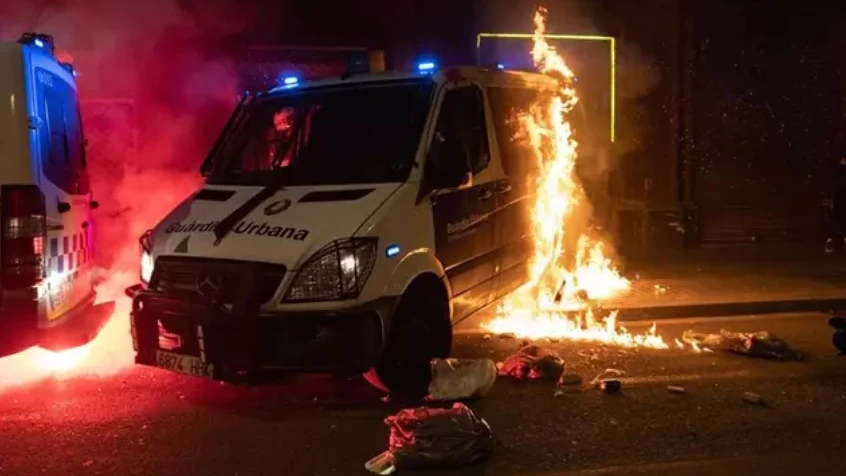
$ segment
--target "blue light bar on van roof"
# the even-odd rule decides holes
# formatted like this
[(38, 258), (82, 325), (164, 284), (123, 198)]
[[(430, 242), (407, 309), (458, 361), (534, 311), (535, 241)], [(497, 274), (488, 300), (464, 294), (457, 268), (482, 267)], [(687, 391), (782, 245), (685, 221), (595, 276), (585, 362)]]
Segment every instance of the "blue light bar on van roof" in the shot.
[(289, 77), (284, 77), (282, 81), (284, 85), (288, 86), (292, 86), (297, 84), (299, 83), (299, 79), (297, 77), (293, 76), (287, 76)]
[(503, 70), (505, 69), (505, 67), (502, 63), (498, 63), (497, 66), (498, 69)]
[(52, 54), (55, 48), (53, 37), (49, 35), (30, 32), (25, 33), (19, 38), (18, 43), (25, 44), (30, 44), (43, 49), (47, 50)]
[(423, 73), (430, 73), (434, 71), (436, 66), (435, 62), (429, 61), (426, 61), (418, 63), (417, 68), (418, 72)]

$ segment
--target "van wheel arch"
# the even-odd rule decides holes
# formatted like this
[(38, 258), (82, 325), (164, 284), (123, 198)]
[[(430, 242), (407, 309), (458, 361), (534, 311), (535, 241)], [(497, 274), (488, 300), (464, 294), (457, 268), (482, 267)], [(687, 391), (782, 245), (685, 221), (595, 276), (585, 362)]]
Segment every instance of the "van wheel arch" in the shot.
[(444, 358), (449, 356), (452, 346), (451, 306), (447, 289), (441, 279), (433, 273), (427, 272), (416, 276), (406, 288), (399, 300), (386, 327), (386, 338), (379, 361), (364, 376), (369, 383), (385, 392), (412, 393), (425, 392), (430, 374), (429, 361), (433, 358)]

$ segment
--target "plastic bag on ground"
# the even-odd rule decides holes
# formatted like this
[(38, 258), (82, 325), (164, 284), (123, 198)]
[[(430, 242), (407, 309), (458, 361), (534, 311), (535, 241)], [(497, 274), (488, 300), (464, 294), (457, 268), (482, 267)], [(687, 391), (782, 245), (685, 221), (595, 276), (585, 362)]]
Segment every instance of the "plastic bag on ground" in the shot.
[(488, 359), (454, 359), (435, 359), (431, 361), (432, 373), (432, 379), (428, 388), (427, 400), (453, 400), (475, 398), (485, 395), (491, 388), (496, 380), (497, 370), (495, 363)]
[(793, 349), (784, 341), (769, 332), (763, 331), (751, 333), (734, 333), (722, 330), (717, 334), (705, 334), (688, 331), (684, 333), (682, 340), (687, 343), (712, 350), (726, 351), (748, 356), (779, 360), (801, 360), (803, 357), (801, 353)]
[(532, 380), (545, 379), (557, 381), (564, 372), (565, 364), (563, 359), (555, 352), (536, 345), (527, 345), (508, 357), (500, 366), (499, 371), (499, 376), (507, 376), (518, 379), (527, 379)]
[(389, 449), (365, 463), (366, 469), (377, 474), (390, 474), (399, 469), (415, 469), (456, 467), (471, 464), (480, 460), (489, 454), (493, 447), (493, 439), (491, 429), (485, 420), (477, 416), (467, 407), (460, 403), (454, 403), (450, 409), (444, 409), (421, 407), (402, 410), (395, 415), (387, 418), (385, 422), (390, 428)]

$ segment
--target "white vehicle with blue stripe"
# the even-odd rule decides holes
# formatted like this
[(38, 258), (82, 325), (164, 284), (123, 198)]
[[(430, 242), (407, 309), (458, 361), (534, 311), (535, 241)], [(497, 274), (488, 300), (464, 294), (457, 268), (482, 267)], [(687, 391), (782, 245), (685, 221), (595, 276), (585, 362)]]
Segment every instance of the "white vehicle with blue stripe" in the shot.
[(370, 382), (386, 390), (417, 392), (428, 379), (431, 359), (450, 355), (453, 325), (506, 295), (528, 280), (528, 260), (532, 250), (529, 209), (532, 186), (526, 179), (535, 163), (525, 145), (512, 141), (514, 112), (526, 109), (543, 94), (554, 95), (558, 87), (553, 79), (540, 74), (469, 66), (439, 70), (430, 62), (420, 64), (417, 72), (347, 74), (340, 78), (303, 82), (287, 77), (278, 88), (243, 99), (204, 164), (205, 186), (183, 202), (141, 239), (141, 284), (126, 290), (133, 299), (132, 335), (138, 363), (217, 380), (257, 382), (288, 371), (363, 371)]
[(98, 206), (92, 199), (85, 159), (85, 148), (75, 76), (72, 66), (61, 62), (54, 56), (54, 45), (51, 36), (27, 33), (17, 42), (0, 43), (0, 207), (0, 357), (34, 346), (58, 350), (85, 344), (95, 336), (111, 313), (112, 305), (96, 306), (91, 263), (93, 223), (92, 209)]

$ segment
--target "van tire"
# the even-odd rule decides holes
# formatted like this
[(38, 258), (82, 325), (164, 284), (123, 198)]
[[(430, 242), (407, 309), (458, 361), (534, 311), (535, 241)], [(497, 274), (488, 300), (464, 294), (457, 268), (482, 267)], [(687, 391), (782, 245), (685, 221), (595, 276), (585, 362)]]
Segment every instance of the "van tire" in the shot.
[(439, 279), (433, 275), (426, 275), (415, 279), (401, 297), (393, 315), (386, 342), (378, 362), (363, 376), (371, 385), (386, 392), (414, 396), (421, 396), (426, 394), (431, 376), (431, 360), (435, 358), (445, 358), (450, 355), (452, 343), (452, 331), (449, 302), (445, 288)]

